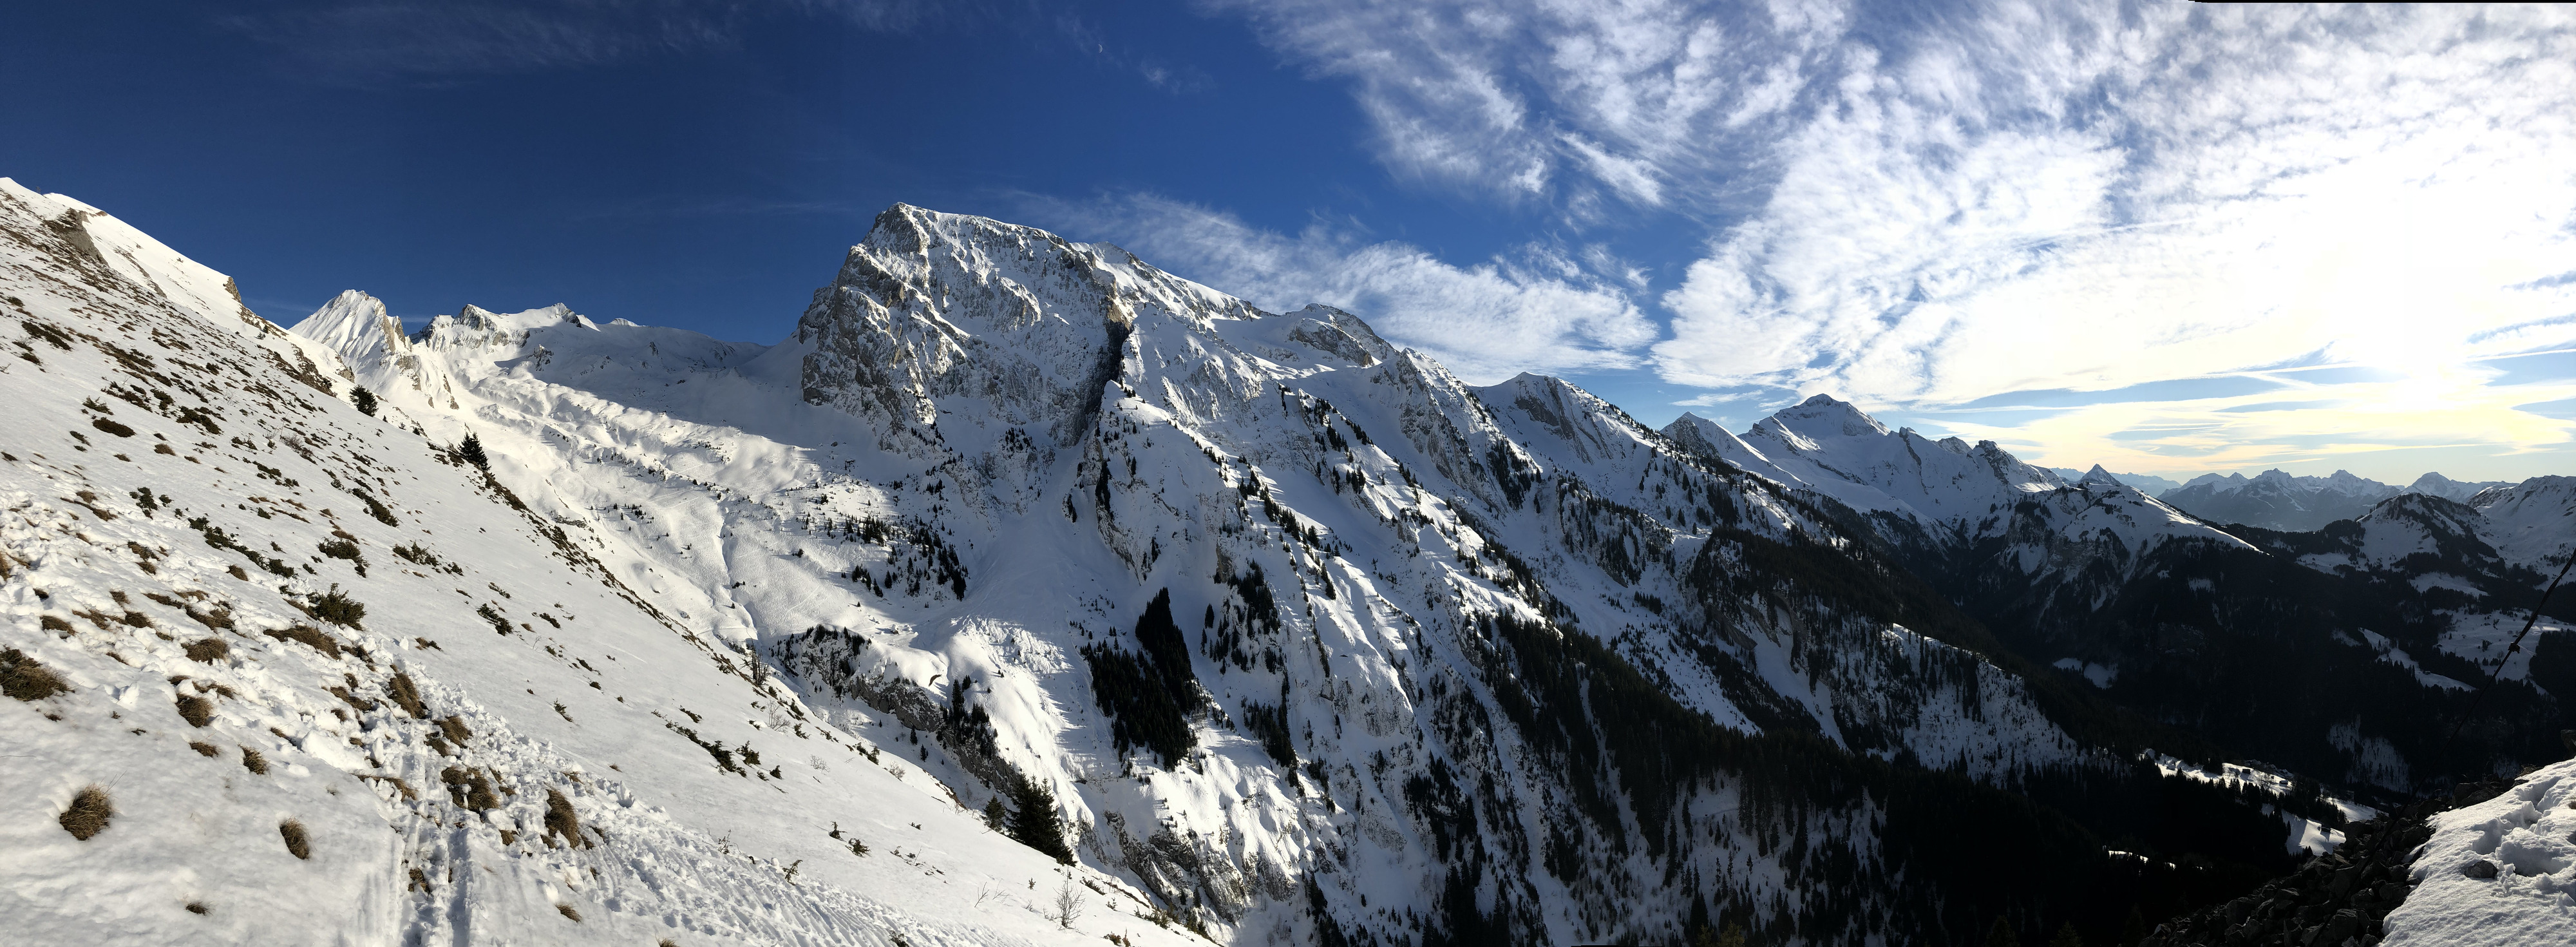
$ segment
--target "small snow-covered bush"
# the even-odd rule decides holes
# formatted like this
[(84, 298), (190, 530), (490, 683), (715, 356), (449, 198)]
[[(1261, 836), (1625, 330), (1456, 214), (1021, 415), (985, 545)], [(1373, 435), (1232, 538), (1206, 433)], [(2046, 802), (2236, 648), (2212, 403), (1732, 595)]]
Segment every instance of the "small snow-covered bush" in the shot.
[(362, 621), (367, 609), (364, 605), (341, 592), (335, 582), (331, 590), (314, 596), (305, 606), (305, 611), (315, 619), (352, 628), (363, 628)]

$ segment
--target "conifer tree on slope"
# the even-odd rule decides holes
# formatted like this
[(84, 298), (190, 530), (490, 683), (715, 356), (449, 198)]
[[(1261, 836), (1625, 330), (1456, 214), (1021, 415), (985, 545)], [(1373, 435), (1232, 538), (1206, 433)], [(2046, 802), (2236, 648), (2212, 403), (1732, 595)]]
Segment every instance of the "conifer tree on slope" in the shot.
[(1067, 864), (1072, 863), (1072, 854), (1063, 837), (1062, 827), (1057, 817), (1055, 800), (1051, 791), (1044, 784), (1023, 775), (1018, 778), (1011, 791), (1013, 809), (1008, 832), (1014, 840)]

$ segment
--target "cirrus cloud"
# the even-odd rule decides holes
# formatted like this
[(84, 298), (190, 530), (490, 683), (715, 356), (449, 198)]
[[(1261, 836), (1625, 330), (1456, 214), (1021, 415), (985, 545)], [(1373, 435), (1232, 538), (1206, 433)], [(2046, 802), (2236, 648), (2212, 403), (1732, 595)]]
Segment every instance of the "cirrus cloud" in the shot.
[[(1663, 381), (1726, 393), (1831, 391), (1883, 409), (1927, 414), (2023, 390), (2101, 391), (2299, 365), (2374, 365), (2400, 378), (2376, 388), (2343, 388), (2296, 411), (2245, 411), (2181, 397), (2057, 414), (2045, 429), (2061, 442), (2227, 463), (2446, 441), (2517, 453), (2570, 442), (2570, 426), (2526, 408), (2547, 392), (2497, 386), (2479, 359), (2576, 343), (2576, 168), (2551, 156), (2576, 153), (2576, 18), (2556, 7), (2254, 7), (1994, 0), (1941, 8), (1869, 3), (1698, 4), (1655, 0), (1386, 5), (1293, 0), (1256, 6), (1228, 3), (1289, 58), (1349, 83), (1387, 167), (1407, 178), (1555, 211), (1567, 227), (1616, 230), (1612, 205), (1699, 221), (1706, 240), (1655, 298), (1665, 330), (1645, 357)], [(2004, 429), (1944, 414), (1988, 435)]]
[(1150, 194), (1128, 194), (1081, 203), (1024, 197), (1029, 213), (1075, 235), (1108, 239), (1165, 269), (1279, 312), (1318, 302), (1360, 314), (1387, 339), (1426, 352), (1475, 384), (1499, 381), (1521, 371), (1581, 372), (1632, 367), (1659, 331), (1631, 300), (1628, 288), (1591, 274), (1618, 267), (1593, 248), (1589, 253), (1535, 244), (1469, 267), (1454, 265), (1401, 241), (1372, 241), (1351, 229), (1318, 222), (1293, 235), (1256, 228), (1227, 213)]

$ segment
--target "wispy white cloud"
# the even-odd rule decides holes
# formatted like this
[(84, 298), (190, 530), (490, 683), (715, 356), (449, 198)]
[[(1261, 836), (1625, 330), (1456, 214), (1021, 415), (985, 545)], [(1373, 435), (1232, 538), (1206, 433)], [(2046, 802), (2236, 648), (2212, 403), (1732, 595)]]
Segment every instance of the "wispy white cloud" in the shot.
[(1513, 200), (1557, 204), (1579, 220), (1602, 216), (1607, 201), (1658, 208), (1678, 196), (1697, 201), (1710, 197), (1709, 180), (1747, 172), (1752, 156), (1714, 133), (1732, 129), (1750, 136), (1772, 126), (1799, 96), (1804, 77), (1847, 19), (1836, 7), (1793, 4), (1714, 6), (1665, 0), (1598, 3), (1534, 0), (1498, 3), (1370, 3), (1357, 0), (1208, 0), (1207, 7), (1241, 13), (1273, 45), (1327, 76), (1347, 79), (1374, 129), (1379, 157), (1398, 174)]
[[(1992, 439), (2033, 462), (2081, 468), (2097, 462), (2122, 469), (2173, 474), (2286, 467), (2306, 474), (2346, 468), (2364, 476), (2402, 485), (2428, 469), (2471, 479), (2514, 478), (2563, 469), (2564, 446), (2576, 430), (2567, 410), (2576, 394), (2576, 379), (2499, 385), (2496, 371), (2476, 364), (2397, 377), (2325, 383), (2266, 393), (2086, 405), (1998, 424), (1980, 412), (1931, 412), (1925, 416), (1950, 432), (1974, 439)], [(2559, 402), (2557, 411), (2530, 411), (2530, 407)], [(2558, 460), (2535, 471), (2535, 461)]]
[(1715, 389), (1829, 390), (1890, 409), (1925, 411), (2031, 388), (2101, 390), (2306, 361), (2381, 365), (2399, 378), (2288, 411), (2183, 402), (2087, 406), (2027, 429), (2100, 451), (2325, 453), (2454, 439), (2514, 452), (2570, 442), (2570, 426), (2521, 408), (2546, 393), (2497, 384), (2477, 358), (2576, 342), (2575, 196), (2576, 112), (2576, 15), (2551, 7), (2242, 7), (1994, 0), (1947, 8), (1829, 3), (1524, 2), (1474, 6), (1290, 0), (1236, 5), (1270, 43), (1325, 75), (1345, 79), (1377, 130), (1380, 158), (1399, 174), (1512, 201), (1553, 200), (1576, 227), (1601, 221), (1603, 200), (1710, 221), (1706, 250), (1657, 301), (1668, 325), (1650, 360), (1665, 381)]
[(1784, 174), (1760, 212), (1730, 227), (1667, 299), (1675, 335), (1656, 349), (1661, 369), (1675, 381), (1834, 386), (1871, 399), (1937, 403), (2032, 387), (2102, 388), (2263, 365), (2318, 351), (2343, 360), (2429, 364), (2569, 338), (2549, 317), (2576, 309), (2576, 294), (2529, 286), (2575, 259), (2576, 178), (2544, 156), (2576, 142), (2565, 116), (2576, 113), (2575, 38), (2564, 22), (2508, 26), (2435, 8), (2348, 11), (2346, 22), (2312, 22), (2304, 12), (2136, 10), (2095, 21), (1998, 10), (1956, 34), (1918, 43), (1908, 58), (1855, 65), (1832, 102), (1781, 148)]
[[(1632, 367), (1658, 331), (1632, 301), (1627, 287), (1596, 275), (1577, 252), (1536, 245), (1474, 265), (1456, 266), (1402, 242), (1369, 240), (1353, 229), (1319, 222), (1294, 235), (1254, 228), (1228, 213), (1150, 195), (1131, 194), (1081, 203), (1024, 197), (1027, 213), (1079, 238), (1109, 240), (1169, 271), (1280, 312), (1319, 302), (1359, 314), (1389, 340), (1424, 351), (1472, 382), (1489, 383), (1522, 371), (1573, 372)], [(1618, 273), (1616, 260), (1596, 255), (1594, 259)]]

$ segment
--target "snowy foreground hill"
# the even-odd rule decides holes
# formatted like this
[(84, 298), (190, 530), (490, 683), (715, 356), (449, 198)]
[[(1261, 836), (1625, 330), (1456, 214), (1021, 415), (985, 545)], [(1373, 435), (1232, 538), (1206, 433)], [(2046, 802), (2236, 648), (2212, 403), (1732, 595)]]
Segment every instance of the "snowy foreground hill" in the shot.
[[(1702, 424), (1651, 430), (1575, 386), (1535, 375), (1475, 388), (1329, 307), (1272, 315), (1099, 244), (901, 205), (886, 212), (780, 345), (742, 344), (551, 309), (459, 312), (407, 336), (378, 301), (351, 291), (285, 332), (243, 309), (228, 280), (84, 204), (0, 181), (0, 298), (19, 331), (6, 367), (0, 568), (9, 697), (0, 703), (0, 923), (45, 943), (1364, 944), (1684, 942), (1736, 926), (1758, 943), (1982, 943), (1999, 921), (2033, 942), (2070, 925), (2089, 940), (2232, 897), (2327, 847), (2359, 807), (2279, 770), (2221, 763), (2253, 745), (2358, 793), (2544, 761), (2532, 723), (2437, 752), (2372, 721), (2257, 734), (2171, 711), (2210, 682), (2160, 681), (2154, 642), (2199, 619), (2168, 614), (2138, 643), (2121, 608), (2161, 586), (2256, 598), (2180, 564), (2236, 556), (2336, 590), (2417, 586), (2426, 559), (2377, 567), (2381, 532), (2231, 535), (2111, 481), (2068, 481), (1987, 445), (1928, 441), (1821, 398), (1739, 436)], [(2437, 705), (2458, 695), (2420, 680), (2457, 615), (2501, 610), (2562, 547), (2564, 528), (2535, 515), (2441, 615), (2363, 635), (2329, 620), (2276, 635), (2280, 655), (2385, 669)], [(2426, 943), (2475, 942), (2476, 925), (2432, 907), (2388, 918)], [(2576, 884), (2564, 855), (2514, 862), (2527, 886)], [(2490, 713), (2559, 713), (2554, 697), (2523, 683)], [(2193, 633), (2233, 641), (2231, 603)]]

